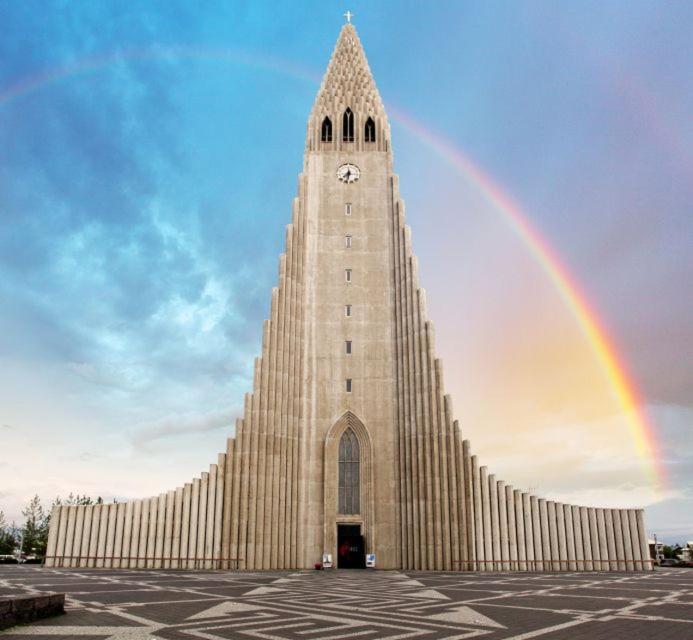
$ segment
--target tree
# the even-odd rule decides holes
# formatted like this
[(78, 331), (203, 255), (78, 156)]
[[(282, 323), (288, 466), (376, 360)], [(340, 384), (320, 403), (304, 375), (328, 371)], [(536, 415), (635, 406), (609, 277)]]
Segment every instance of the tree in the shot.
[(18, 543), (18, 537), (16, 527), (13, 525), (7, 525), (5, 521), (4, 513), (0, 510), (0, 555), (10, 555), (14, 553)]
[(22, 529), (22, 553), (41, 556), (45, 555), (47, 541), (48, 527), (50, 516), (44, 512), (39, 496), (35, 495), (29, 503), (22, 513), (26, 520)]

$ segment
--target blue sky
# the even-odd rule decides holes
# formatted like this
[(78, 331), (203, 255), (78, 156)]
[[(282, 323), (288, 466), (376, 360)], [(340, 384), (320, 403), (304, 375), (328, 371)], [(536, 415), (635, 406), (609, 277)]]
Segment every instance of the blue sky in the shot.
[[(405, 112), (467, 154), (517, 200), (577, 279), (617, 343), (655, 427), (670, 481), (665, 491), (648, 486), (630, 453), (628, 437), (608, 407), (608, 388), (590, 366), (591, 357), (557, 295), (498, 214), (474, 187), (397, 120), (392, 122), (395, 160), (421, 270), (456, 412), (478, 452), (500, 475), (558, 498), (647, 504), (648, 528), (672, 539), (693, 538), (693, 379), (691, 375), (693, 228), (693, 97), (690, 4), (671, 2), (301, 2), (208, 2), (15, 2), (0, 0), (0, 437), (0, 508), (15, 519), (27, 497), (77, 491), (123, 498), (165, 491), (205, 467), (222, 447), (250, 382), (302, 160), (306, 119), (347, 8), (351, 9), (386, 108)], [(582, 399), (602, 396), (588, 412)]]

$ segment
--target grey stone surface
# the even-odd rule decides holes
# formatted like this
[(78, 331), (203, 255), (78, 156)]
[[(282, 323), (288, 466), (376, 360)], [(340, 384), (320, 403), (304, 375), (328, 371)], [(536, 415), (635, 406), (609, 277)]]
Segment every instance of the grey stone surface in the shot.
[(24, 589), (17, 589), (13, 592), (0, 596), (0, 630), (15, 626), (58, 615), (64, 612), (65, 594), (46, 591), (36, 591), (28, 594)]
[(0, 568), (0, 587), (47, 600), (42, 594), (59, 589), (66, 593), (66, 615), (8, 629), (2, 638), (109, 638), (114, 640), (259, 638), (275, 640), (416, 638), (431, 639), (481, 637), (493, 639), (562, 638), (577, 640), (687, 639), (693, 636), (693, 570), (665, 569), (645, 573), (585, 572), (562, 573), (349, 571), (251, 572), (166, 570), (59, 569), (13, 566)]

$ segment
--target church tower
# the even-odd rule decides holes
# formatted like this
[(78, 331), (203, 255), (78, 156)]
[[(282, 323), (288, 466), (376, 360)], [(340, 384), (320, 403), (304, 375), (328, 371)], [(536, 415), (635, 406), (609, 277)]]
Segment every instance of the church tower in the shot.
[(264, 323), (262, 353), (255, 361), (253, 389), (245, 398), (243, 415), (216, 464), (186, 485), (151, 498), (110, 505), (56, 507), (52, 514), (46, 564), (50, 566), (265, 569), (309, 568), (328, 554), (339, 567), (363, 566), (366, 553), (374, 554), (378, 568), (434, 570), (636, 570), (650, 567), (642, 510), (597, 509), (546, 501), (505, 484), (478, 463), (453, 416), (451, 398), (444, 394), (441, 362), (435, 356), (433, 327), (429, 321), (393, 163), (388, 119), (356, 31), (347, 23), (342, 29), (308, 120), (303, 168), (286, 233), (286, 251), (280, 256), (278, 286), (272, 290), (270, 316)]

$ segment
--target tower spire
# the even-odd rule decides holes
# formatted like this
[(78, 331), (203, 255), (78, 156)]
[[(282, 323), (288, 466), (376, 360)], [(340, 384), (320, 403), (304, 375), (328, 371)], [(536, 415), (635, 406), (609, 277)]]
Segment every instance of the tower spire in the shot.
[[(354, 15), (348, 11), (348, 22), (342, 27), (311, 112), (308, 128), (307, 150), (326, 150), (320, 143), (331, 142), (330, 150), (343, 149), (340, 127), (343, 114), (349, 108), (354, 115), (354, 142), (359, 150), (369, 149), (383, 151), (389, 149), (389, 126), (384, 107), (360, 40), (354, 26), (349, 20)], [(370, 117), (375, 126), (375, 147), (364, 147), (365, 125)], [(324, 140), (320, 130), (326, 117), (332, 125), (334, 133), (331, 140)]]

